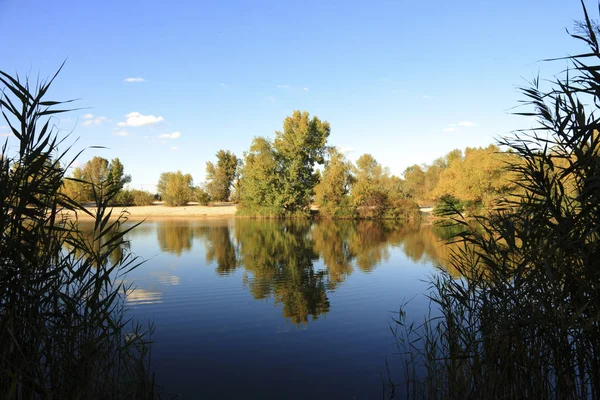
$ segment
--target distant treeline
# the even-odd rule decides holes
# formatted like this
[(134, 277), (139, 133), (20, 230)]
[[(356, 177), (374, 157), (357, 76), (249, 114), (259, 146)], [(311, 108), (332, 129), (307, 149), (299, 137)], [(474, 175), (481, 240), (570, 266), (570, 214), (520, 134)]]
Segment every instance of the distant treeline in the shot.
[(519, 161), (514, 153), (503, 152), (497, 147), (456, 149), (426, 165), (414, 165), (406, 169), (400, 177), (393, 175), (370, 154), (361, 155), (355, 163), (350, 162), (338, 149), (327, 144), (330, 133), (330, 124), (304, 112), (297, 111), (285, 119), (282, 132), (277, 130), (274, 141), (264, 137), (255, 137), (241, 159), (228, 150), (218, 150), (216, 163), (206, 162), (206, 183), (202, 186), (194, 186), (192, 176), (179, 171), (162, 173), (157, 186), (158, 194), (121, 188), (132, 179), (124, 173), (124, 169), (118, 158), (111, 161), (96, 157), (74, 170), (73, 179), (65, 183), (65, 191), (74, 198), (91, 201), (105, 190), (117, 186), (122, 189), (116, 197), (114, 203), (125, 205), (146, 205), (158, 198), (171, 206), (179, 206), (194, 201), (204, 204), (211, 202), (233, 201), (237, 203), (240, 215), (271, 217), (309, 216), (312, 210), (325, 218), (364, 218), (407, 219), (418, 217), (420, 207), (433, 207), (443, 204), (450, 204), (467, 213), (492, 207), (497, 200), (515, 193), (517, 187), (514, 174), (508, 172), (505, 166)]

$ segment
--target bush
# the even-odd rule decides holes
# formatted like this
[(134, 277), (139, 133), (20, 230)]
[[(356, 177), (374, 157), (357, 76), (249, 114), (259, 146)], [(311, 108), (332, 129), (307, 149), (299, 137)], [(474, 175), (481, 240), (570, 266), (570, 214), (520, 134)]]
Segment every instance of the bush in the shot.
[(130, 192), (132, 197), (132, 201), (133, 205), (138, 206), (142, 206), (153, 205), (155, 195), (147, 191), (132, 189)]
[(126, 189), (122, 189), (116, 194), (112, 200), (110, 205), (113, 206), (128, 206), (133, 204), (134, 203), (134, 199), (131, 191)]
[(193, 191), (193, 196), (192, 194), (193, 201), (197, 202), (202, 205), (206, 205), (208, 204), (210, 200), (210, 196), (209, 195), (203, 188), (199, 187), (195, 187)]
[(410, 199), (397, 199), (393, 200), (389, 200), (387, 207), (384, 211), (382, 215), (382, 219), (392, 219), (403, 220), (419, 218), (420, 217), (419, 210), (419, 205), (414, 201)]
[[(62, 399), (153, 398), (153, 384), (148, 371), (148, 331), (139, 326), (129, 326), (124, 316), (124, 293), (129, 287), (123, 284), (126, 271), (136, 267), (136, 259), (127, 253), (124, 236), (132, 229), (119, 229), (125, 219), (123, 214), (113, 223), (105, 219), (108, 204), (116, 194), (116, 190), (108, 190), (99, 201), (94, 215), (60, 191), (66, 171), (57, 163), (66, 156), (58, 152), (57, 146), (61, 141), (46, 116), (62, 112), (51, 108), (58, 103), (42, 100), (52, 81), (40, 84), (36, 93), (31, 93), (28, 85), (0, 71), (0, 81), (5, 87), (0, 102), (1, 110), (20, 143), (17, 154), (9, 154), (7, 145), (3, 147), (0, 162), (0, 353), (0, 399)], [(63, 210), (88, 214), (95, 219), (93, 234), (86, 236), (80, 231), (76, 221), (61, 214)]]

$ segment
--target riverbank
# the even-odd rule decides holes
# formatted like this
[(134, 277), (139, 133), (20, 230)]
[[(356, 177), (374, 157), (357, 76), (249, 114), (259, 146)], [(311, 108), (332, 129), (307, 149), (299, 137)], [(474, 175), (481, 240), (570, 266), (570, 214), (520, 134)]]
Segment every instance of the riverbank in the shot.
[[(117, 207), (112, 207), (112, 218), (117, 218), (122, 211), (127, 211), (129, 220), (157, 219), (164, 218), (196, 218), (231, 217), (235, 216), (237, 209), (235, 204), (224, 203), (210, 206), (205, 206), (197, 204), (189, 204), (185, 206), (175, 207), (169, 207), (162, 204), (158, 204), (147, 206), (139, 206)], [(84, 213), (78, 213), (79, 220), (90, 220), (93, 218)], [(95, 208), (91, 206), (87, 208), (93, 213)], [(66, 212), (67, 216), (74, 213)]]

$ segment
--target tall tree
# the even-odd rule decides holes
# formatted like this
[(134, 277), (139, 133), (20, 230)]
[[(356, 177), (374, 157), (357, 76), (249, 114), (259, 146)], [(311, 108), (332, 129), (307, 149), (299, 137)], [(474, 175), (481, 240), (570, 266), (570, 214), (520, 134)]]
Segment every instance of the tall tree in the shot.
[(281, 184), (280, 189), (282, 205), (286, 211), (293, 212), (308, 209), (313, 190), (318, 181), (318, 176), (314, 170), (315, 164), (323, 164), (326, 150), (326, 142), (330, 132), (330, 124), (315, 117), (310, 118), (308, 112), (302, 112), (295, 110), (291, 117), (285, 117), (283, 131), (277, 131), (273, 145), (280, 163), (281, 173)]
[(106, 158), (96, 156), (87, 162), (81, 167), (74, 168), (73, 177), (76, 181), (65, 182), (65, 189), (69, 195), (80, 200), (98, 200), (102, 199), (110, 193), (114, 197), (125, 185), (131, 181), (131, 176), (124, 173), (124, 166), (117, 157), (109, 162)]
[(368, 154), (363, 154), (357, 161), (355, 171), (356, 181), (352, 190), (352, 201), (356, 207), (367, 209), (372, 211), (376, 215), (380, 214), (385, 206), (386, 196), (382, 183), (382, 179), (384, 175), (383, 167), (378, 163), (372, 155)]
[(277, 161), (276, 153), (270, 141), (263, 137), (256, 137), (252, 142), (249, 152), (245, 153), (245, 158), (240, 181), (240, 211), (250, 213), (265, 213), (268, 208), (271, 213), (279, 213), (280, 205), (278, 194), (280, 171)]
[(241, 212), (277, 215), (307, 211), (315, 186), (318, 182), (318, 175), (314, 169), (315, 164), (323, 164), (326, 150), (326, 141), (331, 129), (327, 122), (322, 122), (316, 117), (310, 118), (307, 112), (294, 111), (293, 116), (285, 118), (283, 131), (276, 132), (276, 139), (272, 142), (262, 137), (254, 138), (249, 153), (246, 153), (240, 181), (240, 208)]
[(237, 175), (239, 162), (238, 158), (228, 150), (219, 150), (216, 155), (218, 160), (216, 165), (211, 162), (206, 162), (206, 174), (207, 184), (206, 188), (211, 199), (217, 201), (225, 201), (229, 200), (232, 186)]

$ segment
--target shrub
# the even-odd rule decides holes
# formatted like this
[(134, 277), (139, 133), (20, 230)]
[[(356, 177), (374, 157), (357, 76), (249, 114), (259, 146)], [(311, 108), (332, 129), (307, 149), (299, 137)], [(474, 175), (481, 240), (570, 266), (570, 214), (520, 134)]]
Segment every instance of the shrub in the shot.
[(154, 201), (155, 195), (147, 191), (132, 189), (130, 191), (132, 198), (132, 204), (136, 206), (141, 206), (152, 205)]
[(193, 196), (192, 194), (193, 201), (197, 202), (202, 205), (206, 205), (210, 202), (210, 197), (208, 193), (203, 188), (199, 187), (195, 187), (193, 190)]
[(110, 205), (113, 206), (128, 206), (133, 204), (134, 202), (132, 191), (126, 189), (122, 189), (116, 194), (112, 200)]

